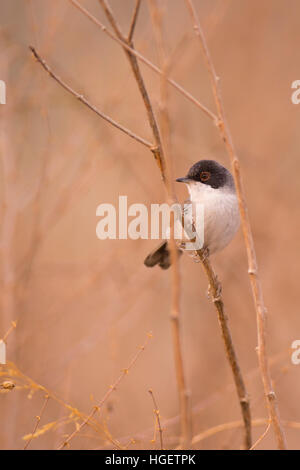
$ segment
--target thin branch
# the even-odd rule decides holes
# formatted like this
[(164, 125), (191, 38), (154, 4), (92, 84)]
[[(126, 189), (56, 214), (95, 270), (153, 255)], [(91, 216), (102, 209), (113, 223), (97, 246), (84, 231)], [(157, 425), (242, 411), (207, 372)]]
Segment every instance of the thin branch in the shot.
[(58, 83), (67, 91), (103, 119), (115, 127), (143, 145), (152, 150), (154, 145), (144, 139), (123, 126), (115, 121), (113, 119), (106, 115), (87, 100), (83, 95), (78, 93), (73, 89), (65, 82), (50, 68), (46, 62), (39, 54), (34, 47), (30, 46), (29, 49), (32, 51), (33, 55), (51, 77)]
[(231, 162), (236, 188), (239, 204), (240, 213), (248, 260), (248, 268), (257, 319), (258, 341), (258, 357), (267, 405), (269, 417), (273, 426), (277, 442), (278, 449), (286, 449), (286, 441), (284, 431), (281, 422), (275, 393), (273, 388), (268, 359), (266, 345), (266, 309), (264, 304), (262, 287), (258, 273), (258, 269), (254, 244), (247, 206), (242, 183), (239, 160), (235, 151), (229, 127), (225, 118), (219, 82), (219, 78), (217, 77), (202, 28), (192, 0), (186, 0), (187, 6), (191, 15), (195, 32), (199, 39), (202, 51), (210, 77), (214, 97), (218, 113), (219, 127), (220, 134), (224, 142)]
[(17, 326), (17, 321), (11, 321), (11, 325), (7, 331), (4, 335), (2, 339), (3, 342), (6, 343), (8, 337), (11, 333)]
[[(124, 36), (111, 8), (106, 0), (98, 0), (118, 38), (121, 40), (121, 44), (128, 58), (144, 102), (150, 124), (157, 147), (155, 156), (164, 182), (166, 186), (169, 201), (172, 200), (174, 192), (172, 187), (171, 166), (168, 156), (169, 144), (165, 142), (168, 140), (169, 132), (166, 128), (164, 146), (162, 143), (158, 126), (150, 99), (146, 89), (136, 57), (132, 52), (127, 50), (123, 45), (129, 42)], [(191, 436), (188, 401), (188, 395), (185, 384), (184, 369), (181, 345), (180, 336), (179, 314), (180, 310), (179, 293), (179, 273), (177, 261), (177, 250), (174, 242), (173, 247), (170, 239), (172, 264), (173, 285), (172, 302), (172, 312), (171, 316), (173, 337), (173, 342), (176, 372), (179, 396), (181, 420), (182, 443), (185, 447), (189, 446)], [(163, 81), (166, 74), (165, 71), (162, 75)], [(164, 154), (167, 154), (167, 163), (165, 160)]]
[[(230, 394), (235, 388), (235, 383), (227, 383), (227, 385), (223, 386), (217, 391), (211, 394), (193, 406), (192, 410), (193, 416), (201, 414), (205, 410), (214, 405), (221, 400), (224, 400), (226, 394)], [(176, 425), (180, 422), (180, 415), (175, 415), (175, 416), (165, 419), (161, 422), (163, 429), (169, 428), (169, 435), (171, 431), (170, 428)], [(152, 426), (134, 435), (134, 439), (140, 441), (146, 439), (153, 429)], [(259, 372), (260, 372), (259, 367), (255, 367), (247, 372), (245, 375), (248, 381), (254, 380)], [(287, 356), (287, 352), (285, 349), (284, 351), (271, 358), (272, 364), (273, 365), (277, 364), (282, 358)], [(300, 423), (293, 423), (284, 421), (282, 425), (292, 427), (296, 429), (300, 429)], [(132, 438), (131, 434), (117, 438), (120, 442), (127, 441)], [(235, 428), (244, 428), (244, 420), (238, 420), (239, 425)], [(262, 426), (268, 423), (268, 419), (264, 418), (261, 424)], [(252, 421), (252, 426), (258, 426), (254, 423), (258, 420), (254, 419)], [(260, 399), (258, 396), (254, 404), (259, 403)], [(182, 447), (177, 447), (178, 449)], [(194, 436), (193, 441), (194, 443)]]
[(162, 451), (164, 449), (163, 442), (163, 433), (160, 420), (160, 414), (155, 398), (152, 390), (150, 388), (149, 393), (152, 398), (154, 406), (154, 411), (156, 418), (157, 423), (159, 431), (160, 439), (160, 445)]
[[(235, 421), (217, 425), (202, 432), (195, 436), (194, 437), (192, 443), (193, 445), (198, 443), (221, 432), (223, 432), (227, 430), (231, 430), (235, 429), (242, 428), (244, 424), (243, 421)], [(268, 424), (268, 419), (262, 418), (256, 418), (258, 419), (253, 419), (252, 424), (253, 427), (260, 427)], [(300, 423), (296, 422), (287, 421), (283, 421), (283, 426), (296, 429), (300, 429)], [(252, 448), (257, 444), (255, 443)]]
[(250, 450), (254, 450), (257, 446), (264, 438), (267, 434), (271, 426), (271, 423), (270, 420), (264, 432), (263, 433), (256, 441), (252, 446), (250, 449)]
[[(2, 194), (1, 198), (2, 212), (0, 249), (1, 253), (1, 293), (0, 298), (1, 318), (0, 316), (1, 329), (7, 328), (18, 316), (18, 311), (20, 307), (17, 297), (18, 293), (19, 285), (16, 272), (17, 264), (16, 235), (18, 231), (19, 211), (18, 202), (20, 191), (18, 176), (17, 154), (12, 143), (15, 138), (16, 127), (15, 125), (12, 102), (16, 99), (16, 95), (10, 104), (9, 101), (1, 110), (0, 147), (0, 161), (2, 178), (1, 189)], [(11, 402), (12, 410), (5, 406), (1, 418), (2, 422), (8, 422), (11, 424), (7, 428), (1, 444), (5, 448), (11, 448), (14, 443), (15, 434), (18, 411), (19, 395), (14, 394)], [(14, 334), (10, 339), (10, 350), (15, 357), (18, 353), (18, 344), (17, 340), (18, 334)], [(1, 69), (2, 79), (8, 77), (5, 68), (3, 71), (4, 62)], [(6, 61), (8, 70), (11, 63), (8, 55)]]
[(23, 450), (26, 450), (31, 442), (37, 430), (42, 416), (49, 400), (49, 395), (45, 395), (45, 400), (42, 407), (40, 412), (38, 416), (36, 416), (36, 422), (33, 430), (30, 437), (26, 443)]
[(128, 44), (131, 44), (133, 39), (133, 36), (136, 24), (140, 6), (141, 2), (141, 0), (136, 0), (136, 2), (134, 12), (132, 18), (128, 36), (127, 39)]
[(151, 333), (147, 333), (147, 338), (145, 342), (138, 350), (136, 354), (135, 354), (127, 368), (123, 369), (121, 373), (115, 382), (110, 387), (101, 400), (98, 405), (94, 406), (90, 413), (74, 431), (64, 440), (58, 448), (60, 450), (67, 446), (72, 439), (82, 430), (84, 426), (88, 424), (91, 419), (93, 418), (97, 411), (100, 411), (104, 404), (110, 396), (117, 388), (117, 387), (125, 376), (127, 375), (129, 371), (134, 365), (143, 351), (144, 351), (148, 343), (150, 338), (152, 337)]
[[(39, 176), (37, 179), (37, 186), (35, 195), (33, 201), (34, 220), (30, 244), (28, 251), (26, 264), (24, 265), (22, 278), (23, 286), (22, 290), (23, 295), (27, 292), (31, 277), (33, 266), (38, 250), (41, 237), (42, 202), (42, 195), (46, 185), (52, 156), (51, 148), (52, 140), (50, 119), (48, 110), (45, 101), (45, 96), (43, 93), (41, 102), (39, 103), (42, 115), (45, 125), (47, 133), (46, 142), (41, 160), (41, 166)], [(36, 16), (36, 12), (33, 5), (33, 0), (29, 0), (28, 4), (29, 14), (31, 22), (31, 27), (33, 39), (35, 45), (39, 44), (38, 37), (38, 25)], [(46, 89), (46, 82), (48, 79), (45, 74), (41, 78), (42, 89)]]
[(146, 110), (150, 127), (151, 127), (156, 147), (153, 151), (153, 153), (159, 167), (163, 180), (165, 180), (165, 165), (160, 134), (159, 129), (154, 112), (141, 72), (138, 62), (135, 56), (132, 52), (127, 50), (124, 46), (125, 43), (133, 49), (133, 43), (128, 41), (122, 32), (117, 22), (114, 14), (107, 0), (99, 0), (99, 1), (110, 23), (116, 34), (121, 41), (122, 46), (131, 66), (135, 78), (141, 94)]
[[(163, 71), (161, 70), (150, 61), (137, 51), (117, 37), (112, 33), (95, 17), (79, 3), (75, 0), (68, 0), (82, 13), (95, 24), (107, 35), (112, 39), (119, 44), (128, 51), (132, 53), (135, 57), (146, 65), (159, 75), (163, 75)], [(167, 82), (174, 88), (183, 95), (190, 101), (198, 107), (211, 119), (217, 124), (217, 116), (206, 107), (174, 80), (167, 77)]]
[(203, 267), (209, 281), (210, 291), (210, 295), (217, 311), (218, 315), (218, 319), (221, 330), (226, 352), (232, 371), (243, 418), (245, 431), (245, 436), (244, 441), (246, 450), (250, 448), (252, 443), (251, 432), (251, 420), (250, 405), (245, 385), (233, 343), (229, 326), (228, 319), (225, 313), (224, 305), (221, 294), (221, 286), (213, 270), (208, 256), (201, 250), (197, 250), (198, 257), (200, 258)]
[[(245, 386), (234, 348), (227, 319), (224, 312), (224, 307), (222, 299), (214, 303), (217, 310), (223, 338), (228, 359), (231, 366), (238, 395), (245, 427), (245, 446), (248, 450), (251, 446), (251, 419), (249, 402)], [(173, 285), (178, 288), (174, 291), (173, 316), (172, 314), (175, 347), (175, 352), (179, 351), (180, 355), (176, 354), (178, 362), (182, 367), (177, 367), (179, 388), (181, 399), (181, 409), (182, 427), (184, 439), (183, 446), (189, 446), (191, 435), (191, 420), (188, 403), (188, 397), (186, 389), (180, 343), (179, 318), (179, 294), (179, 280), (175, 270), (173, 281)], [(164, 72), (163, 78), (167, 77), (168, 69), (164, 47), (158, 9), (154, 0), (149, 1), (154, 23), (158, 50), (162, 69)], [(166, 79), (161, 82), (162, 95), (161, 104), (162, 124), (163, 134), (169, 146), (169, 118), (166, 105), (167, 97)], [(208, 259), (204, 256), (202, 251), (198, 251), (198, 255), (202, 262), (209, 280), (214, 299), (216, 299), (219, 291), (219, 284), (214, 274)], [(176, 266), (177, 261), (174, 257), (177, 253), (176, 246), (171, 247), (172, 266)], [(169, 188), (169, 193), (173, 195), (173, 188)]]
[[(7, 371), (6, 375), (12, 380), (18, 379), (18, 384), (11, 382), (5, 387), (11, 389), (16, 386), (29, 390), (31, 394), (38, 390), (49, 396), (53, 400), (67, 410), (69, 418), (68, 417), (68, 422), (75, 422), (79, 419), (84, 420), (88, 417), (86, 414), (79, 411), (77, 408), (66, 402), (44, 386), (36, 382), (28, 376), (21, 372), (14, 363), (8, 361), (7, 366)], [(105, 427), (99, 425), (99, 422), (94, 419), (90, 419), (86, 424), (97, 432), (103, 432), (108, 440), (119, 449), (123, 449), (111, 436), (106, 430)], [(20, 380), (22, 381), (23, 385), (20, 384)]]

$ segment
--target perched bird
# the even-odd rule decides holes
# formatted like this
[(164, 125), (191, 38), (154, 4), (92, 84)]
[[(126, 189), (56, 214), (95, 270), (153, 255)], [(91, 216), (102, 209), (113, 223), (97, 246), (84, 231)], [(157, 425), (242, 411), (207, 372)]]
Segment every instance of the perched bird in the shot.
[[(179, 178), (175, 181), (186, 183), (190, 198), (185, 216), (192, 223), (192, 204), (202, 203), (204, 207), (204, 242), (203, 247), (210, 255), (221, 250), (227, 246), (233, 238), (239, 227), (240, 222), (238, 204), (233, 177), (227, 169), (217, 162), (213, 160), (201, 160), (192, 166), (185, 177)], [(164, 241), (144, 259), (144, 264), (148, 267), (152, 267), (158, 264), (163, 269), (168, 269), (171, 263), (168, 242)], [(178, 252), (182, 253), (181, 248)]]

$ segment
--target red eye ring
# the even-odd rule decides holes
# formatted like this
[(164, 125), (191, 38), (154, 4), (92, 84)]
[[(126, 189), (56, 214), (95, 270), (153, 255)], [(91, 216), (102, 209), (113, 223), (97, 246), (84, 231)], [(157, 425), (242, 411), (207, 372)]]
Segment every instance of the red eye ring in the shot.
[(200, 173), (200, 180), (203, 182), (205, 182), (209, 180), (211, 175), (210, 172), (204, 171)]

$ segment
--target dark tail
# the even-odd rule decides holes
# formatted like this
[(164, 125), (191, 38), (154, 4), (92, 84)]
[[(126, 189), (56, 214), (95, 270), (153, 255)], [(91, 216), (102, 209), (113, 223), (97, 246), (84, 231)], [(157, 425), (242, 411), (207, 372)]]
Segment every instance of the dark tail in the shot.
[[(147, 267), (153, 267), (158, 264), (162, 269), (167, 269), (170, 267), (171, 263), (171, 259), (170, 252), (169, 250), (167, 241), (164, 241), (154, 250), (145, 258), (144, 263)], [(179, 248), (177, 253), (182, 254), (182, 252)]]

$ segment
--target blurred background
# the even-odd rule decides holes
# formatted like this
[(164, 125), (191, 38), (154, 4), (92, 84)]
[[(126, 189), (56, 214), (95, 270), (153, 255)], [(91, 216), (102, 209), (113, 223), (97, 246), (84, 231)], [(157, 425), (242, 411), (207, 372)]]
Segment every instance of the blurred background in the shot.
[[(157, 240), (99, 240), (96, 236), (96, 207), (101, 203), (118, 204), (119, 195), (128, 195), (128, 203), (162, 203), (166, 196), (158, 169), (149, 150), (107, 124), (59, 86), (33, 58), (28, 46), (33, 44), (55, 72), (102, 111), (149, 141), (153, 141), (144, 106), (124, 51), (67, 0), (0, 0), (0, 79), (7, 83), (7, 105), (0, 105), (1, 133), (0, 197), (1, 201), (1, 299), (0, 338), (6, 337), (8, 366), (0, 366), (1, 381), (12, 381), (16, 386), (11, 390), (0, 390), (0, 449), (22, 449), (25, 444), (24, 436), (33, 432), (37, 416), (45, 403), (45, 393), (51, 393), (39, 424), (40, 434), (29, 443), (31, 449), (55, 449), (81, 421), (72, 408), (88, 415), (145, 342), (150, 331), (152, 336), (139, 358), (107, 400), (101, 414), (96, 415), (98, 427), (86, 426), (70, 441), (70, 449), (105, 449), (121, 446), (131, 449), (160, 449), (149, 388), (153, 391), (161, 416), (165, 448), (175, 448), (180, 439), (179, 411), (170, 322), (171, 270), (147, 269), (142, 262)], [(299, 294), (299, 183), (300, 107), (291, 103), (291, 82), (300, 79), (298, 57), (300, 3), (293, 0), (228, 0), (194, 0), (222, 86), (225, 109), (241, 165), (268, 315), (268, 345), (272, 375), (290, 449), (300, 449), (300, 412), (299, 401), (300, 367), (291, 363), (291, 343), (300, 337)], [(230, 369), (225, 356), (216, 313), (206, 294), (208, 284), (200, 265), (187, 256), (180, 257), (182, 334), (186, 378), (193, 408), (193, 435), (200, 435), (194, 449), (240, 449), (244, 435), (239, 427), (201, 435), (215, 426), (242, 420)], [(223, 295), (235, 345), (250, 396), (253, 419), (260, 420), (267, 418), (256, 352), (257, 339), (255, 314), (248, 276), (245, 250), (241, 230), (227, 249), (211, 258), (223, 286)], [(211, 110), (215, 111), (209, 80), (184, 0), (157, 0), (164, 31), (164, 45), (172, 64), (170, 75)], [(230, 169), (230, 163), (216, 127), (199, 109), (170, 87), (168, 108), (171, 120), (171, 154), (174, 178), (185, 175), (191, 165), (202, 158), (215, 159)], [(160, 63), (148, 1), (142, 0), (134, 38), (135, 48), (156, 64)], [(111, 5), (124, 32), (128, 32), (135, 0), (111, 0)], [(141, 68), (156, 114), (160, 107), (160, 78), (141, 63)], [(82, 0), (82, 5), (108, 27), (104, 12), (97, 0)], [(276, 446), (272, 428), (256, 448), (273, 450)], [(262, 420), (252, 429), (255, 441), (267, 427)], [(185, 187), (176, 184), (177, 197), (183, 202), (187, 195)]]

